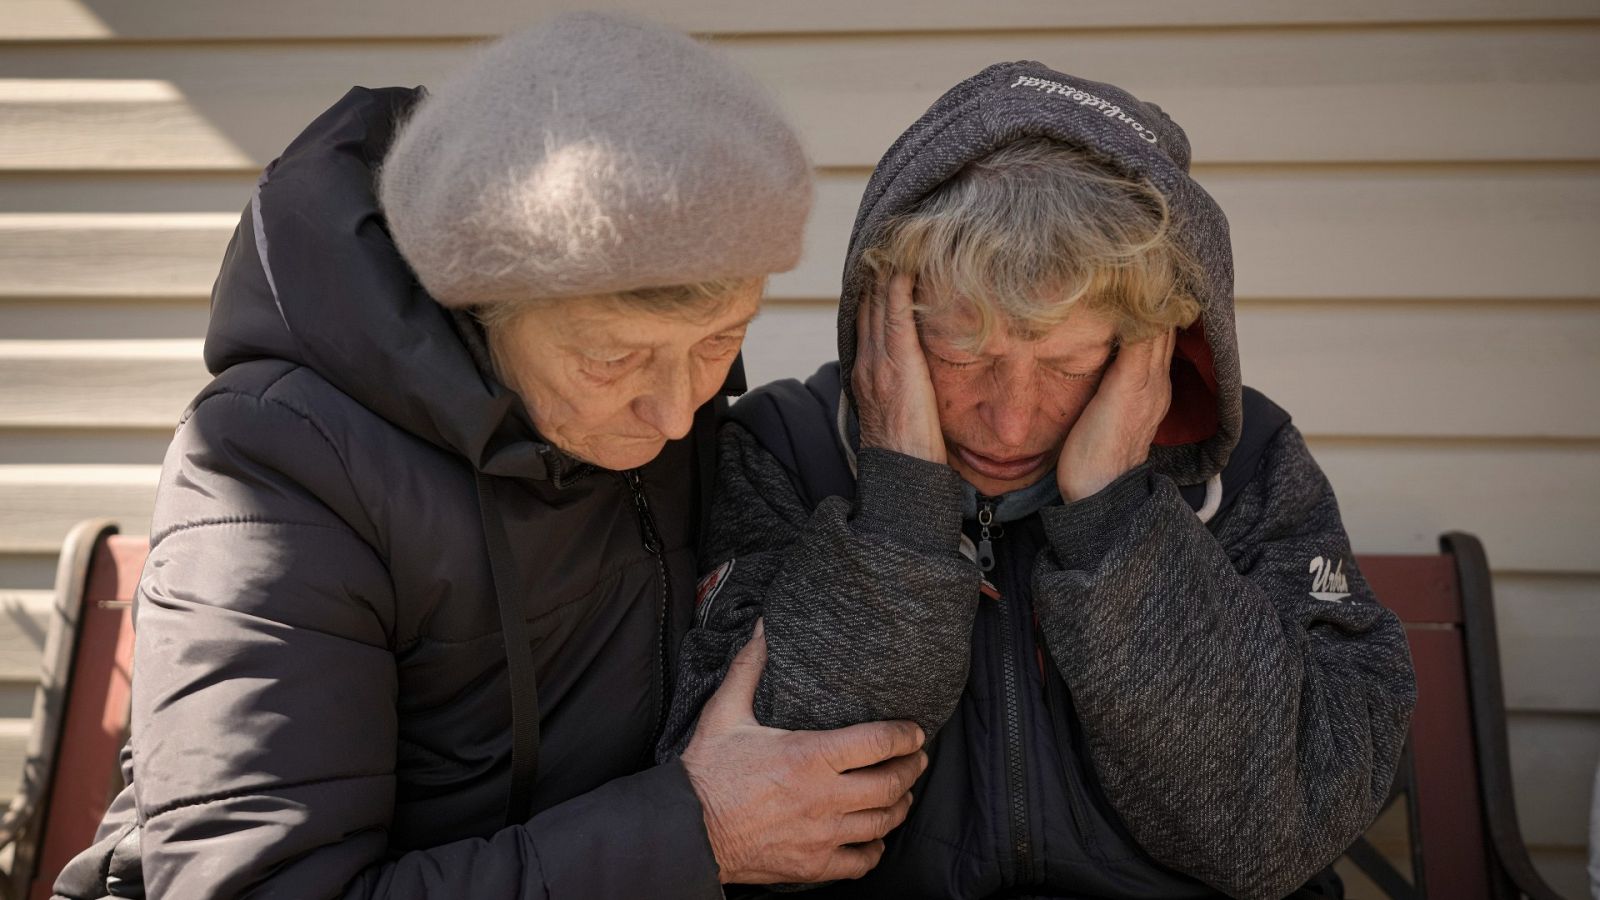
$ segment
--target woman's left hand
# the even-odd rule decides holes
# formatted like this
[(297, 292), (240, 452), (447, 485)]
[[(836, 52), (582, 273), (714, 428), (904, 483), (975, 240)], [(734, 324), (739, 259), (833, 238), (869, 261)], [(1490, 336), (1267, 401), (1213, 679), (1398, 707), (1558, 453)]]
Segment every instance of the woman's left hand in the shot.
[(1169, 330), (1154, 338), (1123, 346), (1098, 387), (1097, 392), (1073, 426), (1061, 450), (1056, 475), (1061, 496), (1068, 502), (1090, 497), (1147, 459), (1149, 448), (1171, 402), (1170, 366), (1175, 343), (1175, 331)]

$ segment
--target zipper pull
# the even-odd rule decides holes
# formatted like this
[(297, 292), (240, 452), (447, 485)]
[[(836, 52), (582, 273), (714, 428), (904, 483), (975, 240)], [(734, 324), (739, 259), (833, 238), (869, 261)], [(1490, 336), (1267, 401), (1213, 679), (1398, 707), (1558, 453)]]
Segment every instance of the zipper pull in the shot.
[(995, 559), (991, 537), (1000, 535), (992, 534), (991, 527), (993, 523), (993, 505), (986, 499), (978, 512), (978, 521), (980, 525), (980, 539), (977, 545), (977, 562), (982, 572), (989, 572), (994, 568)]
[(640, 525), (641, 539), (645, 549), (652, 554), (658, 553), (659, 549), (653, 518), (649, 509), (639, 472), (635, 469), (625, 472), (625, 478), (631, 490)]

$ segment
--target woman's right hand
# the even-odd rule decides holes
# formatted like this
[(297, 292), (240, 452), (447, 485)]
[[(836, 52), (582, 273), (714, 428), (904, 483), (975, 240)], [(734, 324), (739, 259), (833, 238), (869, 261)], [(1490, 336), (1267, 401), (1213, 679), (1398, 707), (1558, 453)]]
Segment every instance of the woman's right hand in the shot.
[(723, 883), (765, 884), (789, 882), (812, 883), (860, 877), (876, 866), (884, 851), (883, 836), (903, 822), (911, 804), (910, 788), (926, 767), (922, 730), (913, 723), (900, 721), (863, 723), (831, 731), (788, 731), (759, 725), (753, 714), (754, 695), (766, 661), (765, 639), (758, 623), (756, 632), (735, 658), (722, 685), (705, 706), (682, 761), (702, 805), (707, 830)]
[(857, 310), (857, 353), (852, 372), (852, 386), (860, 424), (861, 446), (891, 450), (935, 463), (946, 464), (946, 449), (938, 417), (937, 400), (918, 334), (912, 308), (913, 276), (904, 273), (893, 275), (885, 286), (881, 281)]

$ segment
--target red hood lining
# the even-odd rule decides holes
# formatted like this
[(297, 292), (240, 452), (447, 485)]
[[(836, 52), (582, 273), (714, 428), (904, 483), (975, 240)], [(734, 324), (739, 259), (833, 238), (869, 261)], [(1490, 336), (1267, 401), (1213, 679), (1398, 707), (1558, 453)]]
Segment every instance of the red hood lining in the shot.
[(1213, 436), (1219, 428), (1218, 390), (1211, 347), (1206, 337), (1202, 323), (1197, 321), (1193, 326), (1180, 330), (1177, 334), (1170, 371), (1172, 387), (1171, 406), (1154, 439), (1156, 446), (1173, 446), (1201, 442)]

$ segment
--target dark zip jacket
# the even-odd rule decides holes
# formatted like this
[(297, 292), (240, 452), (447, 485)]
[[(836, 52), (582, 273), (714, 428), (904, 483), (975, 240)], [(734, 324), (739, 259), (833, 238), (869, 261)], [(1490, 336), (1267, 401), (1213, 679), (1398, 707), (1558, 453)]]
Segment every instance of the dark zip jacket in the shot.
[[(316, 121), (268, 168), (229, 248), (215, 290), (205, 360), (216, 377), (185, 412), (165, 461), (151, 531), (151, 552), (135, 605), (137, 632), (129, 785), (108, 815), (97, 843), (71, 862), (55, 886), (58, 896), (449, 898), (720, 897), (716, 870), (696, 797), (680, 765), (651, 760), (671, 682), (670, 654), (690, 622), (697, 499), (711, 464), (713, 405), (701, 410), (693, 433), (638, 470), (622, 474), (575, 463), (539, 440), (516, 396), (492, 377), (475, 323), (434, 303), (393, 248), (373, 194), (373, 172), (417, 90), (357, 88)], [(513, 787), (513, 705), (525, 751), (537, 750), (537, 774), (525, 799)], [(536, 694), (509, 685), (531, 667)]]
[[(807, 381), (774, 384), (742, 399), (721, 434), (721, 459), (696, 625), (684, 642), (678, 690), (661, 753), (666, 760), (688, 740), (697, 713), (759, 617), (764, 619), (769, 661), (755, 697), (758, 720), (776, 727), (826, 729), (871, 720), (914, 719), (933, 737), (908, 822), (889, 836), (883, 862), (864, 879), (818, 889), (839, 897), (1274, 898), (1290, 895), (1328, 865), (1369, 825), (1389, 792), (1416, 692), (1402, 625), (1373, 596), (1353, 561), (1331, 488), (1284, 411), (1239, 384), (1226, 219), (1187, 173), (1187, 145), (1175, 123), (1123, 92), (1023, 62), (992, 67), (950, 91), (887, 152), (868, 185), (852, 242), (839, 315), (840, 361)], [(864, 291), (854, 262), (877, 229), (966, 164), (1015, 138), (1041, 135), (1089, 147), (1123, 172), (1147, 178), (1166, 194), (1179, 224), (1176, 236), (1205, 265), (1203, 320), (1177, 337), (1172, 407), (1147, 461), (1088, 499), (1031, 507), (1009, 520), (978, 521), (1015, 498), (964, 506), (963, 485), (952, 469), (887, 451), (858, 448), (850, 410), (856, 310)]]

